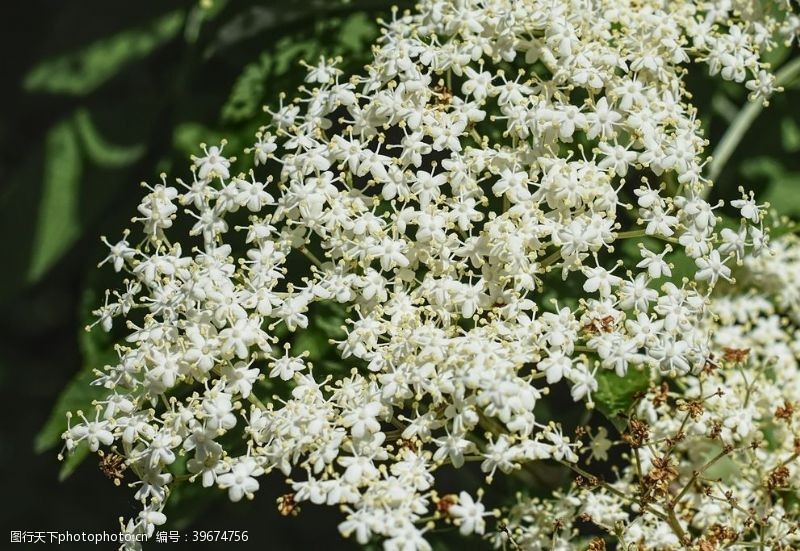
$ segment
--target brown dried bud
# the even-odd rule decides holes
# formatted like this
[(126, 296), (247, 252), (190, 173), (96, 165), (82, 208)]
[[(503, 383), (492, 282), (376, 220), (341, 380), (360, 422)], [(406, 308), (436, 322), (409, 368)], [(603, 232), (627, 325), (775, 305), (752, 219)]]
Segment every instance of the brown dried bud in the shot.
[(98, 453), (100, 457), (99, 467), (101, 471), (105, 476), (113, 481), (115, 485), (119, 486), (124, 478), (124, 472), (127, 467), (125, 460), (122, 456), (115, 452), (105, 453), (101, 450)]
[(719, 524), (714, 524), (708, 529), (709, 537), (712, 538), (716, 543), (732, 542), (736, 540), (737, 536), (737, 532), (731, 528), (727, 526)]
[(727, 347), (723, 348), (724, 359), (731, 362), (738, 363), (745, 362), (749, 354), (750, 350), (749, 348), (741, 349)]
[(615, 321), (614, 317), (610, 315), (607, 315), (598, 319), (593, 319), (583, 327), (584, 331), (590, 334), (609, 333), (614, 331)]
[(295, 500), (295, 493), (288, 493), (281, 496), (277, 499), (278, 509), (279, 513), (283, 516), (294, 516), (299, 513), (300, 509)]
[(594, 537), (590, 542), (588, 548), (587, 546), (587, 551), (605, 551), (606, 547), (605, 541), (599, 537)]
[(688, 413), (692, 419), (696, 419), (701, 416), (704, 410), (703, 404), (699, 401), (694, 400), (689, 402), (682, 402), (679, 406), (678, 410), (688, 412)]
[(775, 412), (775, 418), (781, 420), (790, 421), (794, 413), (794, 404), (788, 401), (784, 401), (783, 406), (779, 406)]
[(769, 490), (774, 490), (774, 489), (787, 486), (790, 473), (788, 468), (784, 465), (781, 465), (774, 470), (768, 477), (767, 482), (767, 486)]
[(441, 81), (439, 84), (433, 87), (434, 107), (437, 108), (445, 108), (449, 106), (452, 101), (453, 95), (451, 90)]
[(660, 458), (656, 457), (652, 459), (652, 466), (649, 472), (643, 477), (642, 484), (647, 492), (656, 495), (667, 495), (670, 483), (678, 477), (678, 472), (669, 458)]
[(702, 369), (702, 373), (706, 375), (710, 375), (719, 367), (714, 360), (713, 355), (712, 357), (707, 358)]
[(669, 387), (666, 382), (662, 382), (658, 390), (653, 395), (652, 402), (655, 407), (659, 407), (663, 404), (667, 402), (668, 396)]
[(444, 515), (448, 515), (450, 507), (457, 504), (458, 500), (457, 496), (454, 494), (448, 494), (443, 496), (436, 502), (437, 510)]
[(623, 435), (623, 439), (633, 448), (639, 448), (648, 440), (650, 428), (646, 423), (637, 419), (631, 419), (629, 425), (629, 431)]
[(407, 449), (414, 452), (418, 452), (421, 446), (421, 442), (417, 439), (405, 439), (401, 438), (396, 441), (398, 447), (401, 449)]

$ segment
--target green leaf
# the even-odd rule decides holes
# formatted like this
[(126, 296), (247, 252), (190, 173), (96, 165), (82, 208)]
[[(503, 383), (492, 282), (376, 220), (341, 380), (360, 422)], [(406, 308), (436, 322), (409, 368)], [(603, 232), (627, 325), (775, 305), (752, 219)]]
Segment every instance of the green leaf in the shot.
[(800, 213), (800, 172), (786, 172), (779, 179), (772, 182), (766, 194), (762, 196), (764, 201), (769, 202), (772, 207), (781, 215), (788, 215), (796, 218)]
[(347, 52), (354, 53), (369, 51), (369, 48), (365, 46), (371, 43), (378, 33), (378, 28), (373, 18), (372, 18), (361, 12), (357, 12), (346, 18), (339, 32), (340, 48), (343, 51), (335, 53), (343, 53)]
[(329, 344), (329, 339), (342, 339), (346, 333), (342, 328), (345, 320), (345, 311), (340, 305), (332, 302), (324, 302), (317, 305), (309, 317), (310, 323), (308, 328), (295, 334), (292, 344), (292, 353), (296, 355), (307, 351), (309, 360), (322, 363), (320, 364), (327, 369), (336, 369), (344, 365), (334, 345)]
[(176, 36), (183, 24), (185, 14), (181, 11), (175, 11), (156, 19), (144, 27), (123, 31), (113, 36), (101, 39), (76, 52), (70, 53), (43, 62), (33, 68), (26, 76), (23, 83), (26, 90), (31, 91), (75, 95), (85, 95), (93, 91), (115, 75), (127, 64), (134, 60), (144, 58), (162, 44)]
[(248, 9), (239, 12), (220, 27), (216, 36), (205, 51), (203, 55), (207, 58), (217, 54), (224, 49), (257, 36), (268, 36), (274, 31), (288, 27), (308, 17), (319, 16), (321, 12), (336, 12), (337, 4), (340, 9), (342, 2), (327, 0), (313, 0), (309, 2), (282, 3), (271, 6), (253, 6)]
[(326, 356), (326, 352), (330, 347), (327, 337), (323, 333), (317, 329), (312, 327), (297, 334), (292, 344), (292, 353), (298, 355), (304, 352), (308, 352), (308, 359), (312, 361), (317, 361), (322, 359)]
[(288, 73), (292, 68), (301, 71), (301, 68), (295, 68), (301, 59), (308, 59), (314, 62), (319, 54), (320, 51), (319, 44), (313, 39), (298, 41), (290, 37), (286, 37), (278, 43), (276, 48), (277, 52), (274, 58), (274, 69), (273, 71), (275, 76), (282, 76)]
[(347, 334), (343, 327), (347, 318), (345, 309), (337, 303), (331, 302), (324, 302), (319, 305), (320, 314), (315, 317), (314, 324), (322, 330), (326, 334), (326, 338), (341, 339)]
[(73, 451), (64, 457), (58, 476), (59, 481), (65, 481), (89, 455), (90, 451), (88, 446), (84, 441)]
[(782, 120), (781, 127), (782, 140), (785, 151), (793, 153), (799, 151), (800, 151), (800, 128), (795, 120), (791, 118), (786, 118)]
[(98, 377), (91, 370), (85, 367), (70, 381), (57, 400), (46, 423), (40, 430), (35, 439), (34, 448), (38, 454), (53, 447), (60, 442), (62, 433), (67, 429), (66, 413), (81, 410), (89, 417), (93, 418), (94, 414), (93, 401), (103, 399), (110, 392), (103, 387), (90, 384)]
[[(62, 433), (67, 429), (66, 413), (80, 410), (84, 411), (87, 417), (94, 416), (94, 401), (103, 399), (109, 395), (109, 390), (101, 386), (90, 384), (97, 378), (96, 371), (117, 359), (110, 335), (95, 327), (91, 331), (81, 330), (79, 340), (83, 362), (82, 368), (67, 385), (57, 400), (48, 419), (35, 438), (34, 449), (38, 453), (48, 450), (60, 442)], [(84, 294), (82, 302), (82, 310), (85, 314), (84, 321), (89, 321), (91, 309), (96, 306), (99, 300), (99, 294), (88, 289)], [(66, 461), (62, 469), (62, 476), (67, 477), (88, 454), (79, 449), (75, 453), (78, 457)]]
[(320, 56), (331, 57), (342, 55), (347, 62), (366, 63), (370, 44), (378, 33), (377, 25), (370, 16), (359, 12), (342, 17), (331, 17), (318, 21), (314, 27), (282, 38), (260, 56), (258, 60), (247, 65), (237, 80), (222, 111), (223, 122), (237, 122), (257, 117), (266, 95), (277, 94), (283, 84), (288, 90), (301, 84), (305, 71), (297, 67), (302, 58), (314, 63)]
[(712, 107), (716, 113), (720, 115), (724, 119), (727, 124), (731, 124), (735, 120), (739, 110), (739, 108), (726, 94), (719, 92), (712, 97)]
[(598, 389), (594, 394), (595, 401), (600, 412), (620, 429), (620, 413), (625, 413), (634, 402), (638, 394), (647, 390), (650, 383), (650, 371), (644, 370), (629, 369), (624, 377), (620, 377), (613, 371), (604, 370), (597, 374)]
[[(762, 60), (767, 63), (772, 67), (779, 68), (783, 65), (792, 53), (792, 48), (779, 41), (776, 46), (765, 51), (764, 50)], [(777, 6), (777, 11), (773, 11), (773, 16), (778, 17), (782, 17), (786, 15), (781, 12), (782, 8)]]
[(37, 223), (34, 233), (32, 256), (28, 267), (27, 278), (30, 283), (36, 281), (55, 263), (79, 235), (80, 222), (78, 208), (81, 174), (82, 170), (80, 151), (77, 134), (70, 119), (59, 123), (48, 132), (45, 145), (45, 163), (42, 187), (42, 194), (39, 205)]
[(76, 129), (89, 159), (99, 166), (110, 168), (117, 168), (127, 166), (139, 160), (145, 154), (145, 148), (143, 144), (128, 146), (112, 144), (105, 140), (94, 124), (88, 109), (79, 109), (75, 115), (75, 123)]
[(259, 111), (264, 95), (265, 82), (272, 66), (272, 57), (265, 53), (255, 62), (248, 64), (238, 78), (227, 101), (222, 110), (222, 120), (230, 122), (237, 122), (254, 117)]
[(790, 172), (778, 160), (768, 157), (755, 157), (742, 163), (741, 171), (746, 180), (749, 188), (767, 189), (758, 198), (763, 201), (769, 202), (778, 214), (793, 217), (800, 215), (800, 172)]
[(742, 163), (741, 168), (742, 175), (746, 178), (751, 180), (763, 178), (764, 179), (776, 179), (780, 178), (784, 170), (781, 164), (778, 160), (768, 157), (763, 156), (748, 159)]
[(201, 0), (198, 4), (191, 9), (188, 14), (184, 32), (184, 36), (187, 42), (192, 43), (196, 43), (199, 37), (203, 25), (213, 20), (220, 15), (228, 3), (228, 0)]

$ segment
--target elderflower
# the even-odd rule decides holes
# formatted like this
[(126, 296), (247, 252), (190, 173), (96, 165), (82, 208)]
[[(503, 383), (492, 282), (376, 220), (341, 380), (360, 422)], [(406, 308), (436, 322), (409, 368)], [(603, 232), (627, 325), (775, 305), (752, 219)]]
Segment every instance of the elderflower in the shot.
[(486, 514), (483, 504), (475, 500), (466, 492), (462, 491), (459, 496), (458, 503), (452, 506), (448, 509), (448, 513), (455, 518), (455, 523), (459, 526), (459, 530), (462, 535), (467, 535), (473, 533), (482, 534), (485, 530), (485, 522), (483, 518)]
[[(124, 293), (112, 292), (97, 314), (103, 329), (127, 332), (117, 356), (98, 379), (118, 404), (68, 427), (65, 448), (113, 446), (149, 489), (136, 494), (144, 512), (122, 526), (128, 532), (149, 534), (161, 523), (177, 457), (186, 457), (189, 482), (222, 488), (233, 502), (253, 497), (264, 475), (282, 473), (294, 493), (283, 502), (336, 505), (344, 513), (339, 532), (364, 544), (379, 538), (387, 549), (431, 549), (426, 535), (438, 521), (454, 522), (464, 535), (486, 533), (485, 507), (465, 492), (443, 510), (435, 485), (449, 471), (479, 460), (488, 487), (498, 472), (512, 476), (544, 460), (574, 469), (583, 445), (538, 413), (537, 404), (565, 385), (573, 402), (556, 406), (592, 412), (601, 375), (681, 378), (700, 398), (709, 392), (699, 383), (718, 349), (719, 327), (711, 320), (726, 313), (713, 294), (738, 262), (769, 265), (767, 234), (760, 208), (743, 191), (736, 231), (724, 227), (717, 207), (704, 199), (711, 183), (703, 176), (707, 143), (683, 79), (689, 60), (704, 62), (712, 75), (744, 84), (761, 101), (777, 90), (761, 54), (797, 28), (737, 2), (664, 2), (621, 0), (422, 0), (414, 12), (393, 11), (362, 75), (344, 76), (337, 59), (318, 59), (295, 100), (282, 96), (242, 161), (230, 156), (225, 144), (205, 146), (191, 160), (192, 181), (150, 185), (133, 221), (142, 227), (110, 247), (107, 263), (129, 278)], [(709, 418), (697, 417), (687, 429), (698, 435), (716, 431), (723, 446), (752, 442), (762, 425), (764, 396), (752, 393), (752, 379), (725, 371), (721, 382), (736, 390), (728, 401), (709, 399)], [(566, 548), (574, 535), (560, 518), (576, 517), (588, 486), (547, 502), (520, 503), (513, 517), (518, 546)], [(756, 306), (737, 305), (746, 319), (726, 326), (781, 372), (794, 368), (794, 350), (783, 327)], [(338, 308), (345, 318), (325, 355), (338, 355), (349, 370), (311, 362), (293, 336), (309, 329), (322, 307)], [(680, 450), (687, 463), (643, 452), (636, 463), (653, 481), (643, 502), (663, 496), (671, 481), (714, 451)], [(624, 541), (676, 545), (676, 533), (711, 521), (706, 517), (666, 525), (662, 516), (640, 506)], [(617, 496), (634, 494), (631, 467), (585, 509), (605, 511), (599, 525), (611, 531), (630, 514)], [(670, 435), (675, 417), (654, 407), (639, 414), (653, 420), (652, 434)], [(670, 282), (674, 258), (696, 266), (691, 278)], [(749, 478), (773, 477), (782, 488), (797, 471), (785, 475), (777, 463)], [(791, 289), (776, 288), (776, 303), (793, 309), (798, 300)], [(633, 241), (642, 260), (626, 266), (618, 254)], [(591, 453), (598, 462), (607, 458), (608, 444), (599, 431)], [(769, 531), (780, 542), (783, 518), (774, 508)], [(743, 480), (733, 491), (748, 506), (756, 504)], [(634, 444), (649, 442), (649, 430), (629, 435)], [(757, 325), (748, 338), (740, 327)], [(720, 420), (736, 410), (734, 423)]]

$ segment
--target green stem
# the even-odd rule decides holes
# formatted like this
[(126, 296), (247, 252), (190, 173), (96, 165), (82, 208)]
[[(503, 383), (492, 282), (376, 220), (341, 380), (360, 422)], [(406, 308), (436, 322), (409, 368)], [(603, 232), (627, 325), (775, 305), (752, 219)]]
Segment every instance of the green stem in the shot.
[(695, 482), (700, 475), (701, 475), (723, 457), (729, 454), (731, 450), (724, 449), (704, 464), (700, 469), (695, 471), (690, 479), (683, 487), (676, 497), (670, 501), (672, 502), (671, 506), (673, 507), (679, 504), (681, 499)]
[(315, 255), (309, 250), (308, 250), (306, 246), (301, 246), (298, 250), (304, 254), (313, 264), (319, 268), (322, 268), (322, 261)]
[(581, 476), (588, 481), (595, 480), (599, 481), (599, 486), (604, 488), (608, 492), (632, 504), (637, 504), (644, 510), (650, 513), (661, 520), (669, 523), (668, 515), (660, 511), (653, 508), (649, 505), (638, 501), (634, 495), (624, 493), (616, 488), (605, 482), (574, 464), (562, 460), (558, 462)]
[(648, 237), (659, 240), (674, 244), (678, 243), (677, 239), (656, 234), (648, 235), (644, 229), (638, 229), (636, 230), (631, 230), (619, 232), (616, 235), (616, 240), (629, 239), (633, 238)]
[(630, 230), (628, 231), (618, 232), (615, 239), (625, 239), (638, 237), (642, 237), (646, 236), (645, 230)]
[(673, 509), (669, 508), (667, 511), (667, 523), (678, 538), (684, 548), (686, 548), (687, 538), (686, 534), (681, 526), (679, 521)]
[[(765, 106), (763, 101), (752, 101), (740, 110), (735, 120), (728, 128), (725, 134), (713, 152), (709, 165), (708, 178), (712, 182), (717, 179), (726, 163), (734, 152), (749, 128)], [(789, 84), (800, 74), (800, 58), (796, 58), (784, 66), (776, 75), (775, 87), (778, 87)], [(711, 186), (707, 186), (702, 193), (702, 197), (707, 197)]]
[(540, 264), (540, 268), (545, 268), (549, 266), (555, 262), (561, 259), (561, 253), (560, 249), (558, 249), (545, 258)]

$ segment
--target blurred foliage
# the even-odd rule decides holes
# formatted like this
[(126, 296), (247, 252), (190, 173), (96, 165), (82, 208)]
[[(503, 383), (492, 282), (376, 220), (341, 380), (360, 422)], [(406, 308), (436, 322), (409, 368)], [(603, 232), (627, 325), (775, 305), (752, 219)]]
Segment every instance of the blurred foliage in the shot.
[(24, 86), (27, 91), (84, 96), (92, 92), (124, 68), (128, 63), (145, 57), (176, 35), (183, 25), (185, 15), (184, 11), (176, 11), (159, 17), (141, 27), (122, 31), (113, 36), (100, 39), (76, 52), (70, 53), (44, 61), (33, 68), (24, 79)]
[[(61, 445), (61, 433), (64, 432), (66, 412), (82, 410), (88, 418), (93, 418), (95, 413), (92, 401), (104, 398), (108, 393), (105, 388), (91, 384), (96, 377), (96, 373), (106, 365), (117, 359), (111, 335), (99, 329), (89, 331), (88, 324), (95, 322), (89, 315), (101, 298), (101, 294), (89, 288), (84, 293), (81, 308), (86, 314), (84, 321), (86, 325), (80, 328), (77, 336), (80, 346), (83, 367), (62, 392), (52, 411), (48, 420), (36, 436), (35, 450), (41, 452)], [(70, 469), (62, 469), (62, 473), (69, 475)], [(70, 464), (71, 469), (78, 465)]]
[[(60, 446), (60, 435), (66, 426), (65, 411), (80, 409), (93, 416), (92, 401), (103, 396), (104, 389), (87, 384), (95, 378), (93, 371), (114, 360), (113, 338), (98, 328), (86, 333), (82, 326), (91, 322), (90, 311), (101, 303), (108, 279), (97, 275), (96, 263), (105, 256), (97, 237), (106, 232), (113, 241), (126, 226), (141, 196), (140, 180), (153, 180), (160, 170), (185, 177), (189, 154), (198, 153), (198, 144), (227, 139), (234, 151), (253, 141), (254, 131), (267, 120), (261, 109), (264, 104), (276, 105), (280, 92), (292, 93), (303, 81), (302, 60), (341, 56), (345, 73), (358, 72), (370, 59), (370, 44), (379, 32), (375, 17), (388, 14), (391, 4), (410, 5), (411, 1), (369, 0), (312, 0), (291, 3), (248, 0), (183, 0), (108, 6), (98, 2), (66, 4), (48, 12), (47, 43), (18, 58), (30, 66), (20, 73), (15, 111), (0, 124), (0, 175), (4, 183), (0, 198), (0, 233), (9, 268), (0, 272), (0, 302), (24, 312), (20, 297), (47, 286), (82, 297), (69, 337), (79, 331), (81, 369), (73, 375), (34, 442), (38, 453)], [(780, 215), (800, 218), (800, 114), (795, 107), (800, 99), (798, 83), (790, 83), (749, 129), (720, 176), (712, 198), (734, 199), (739, 185), (755, 190), (760, 200), (769, 201)], [(692, 71), (689, 82), (710, 143), (717, 144), (746, 101), (744, 89)], [(293, 350), (309, 352), (310, 360), (331, 371), (349, 368), (332, 354), (329, 339), (339, 339), (344, 312), (326, 303), (314, 314), (310, 328), (294, 336)], [(612, 373), (599, 374), (598, 409), (612, 421), (648, 383), (645, 373), (633, 372), (623, 380)], [(170, 506), (182, 525), (211, 499), (186, 488)], [(67, 477), (89, 453), (85, 450), (62, 464), (61, 476)], [(683, 257), (671, 257), (678, 278), (692, 268)], [(773, 61), (777, 68), (797, 51), (776, 48)], [(559, 283), (554, 276), (553, 299), (576, 285), (574, 280)], [(629, 240), (619, 252), (622, 258), (636, 256), (636, 240)], [(8, 359), (0, 358), (0, 379), (7, 380)], [(69, 362), (57, 362), (50, 369), (73, 369)], [(70, 288), (78, 280), (81, 289)]]
[(796, 220), (800, 218), (800, 193), (791, 191), (800, 190), (800, 171), (792, 170), (775, 157), (760, 156), (750, 158), (743, 162), (741, 168), (741, 173), (745, 181), (757, 183), (767, 189), (761, 196), (763, 200), (769, 202), (772, 207), (782, 214), (787, 215)]
[(37, 218), (38, 222), (33, 235), (32, 255), (28, 270), (28, 281), (35, 281), (41, 276), (74, 240), (79, 232), (80, 222), (78, 218), (77, 207), (79, 184), (81, 177), (82, 162), (76, 129), (71, 121), (61, 121), (48, 132), (45, 142), (45, 163), (42, 181), (42, 189)]
[(137, 180), (153, 178), (157, 170), (183, 171), (188, 155), (198, 152), (198, 144), (226, 137), (233, 148), (243, 147), (266, 118), (261, 112), (265, 103), (276, 104), (280, 91), (292, 91), (302, 84), (305, 72), (298, 62), (343, 55), (345, 70), (355, 71), (368, 61), (369, 45), (379, 31), (374, 16), (388, 11), (389, 0), (366, 2), (320, 2), (262, 5), (249, 1), (183, 2), (180, 10), (173, 3), (166, 14), (145, 11), (111, 36), (102, 36), (36, 63), (23, 77), (24, 92), (56, 102), (53, 96), (72, 97), (61, 115), (22, 161), (11, 167), (0, 201), (0, 208), (17, 213), (0, 222), (3, 233), (26, 241), (14, 247), (14, 264), (24, 269), (0, 276), (0, 302), (44, 278), (81, 239), (95, 239), (98, 225), (118, 231), (121, 224), (101, 224), (103, 218), (131, 213), (139, 192)]

